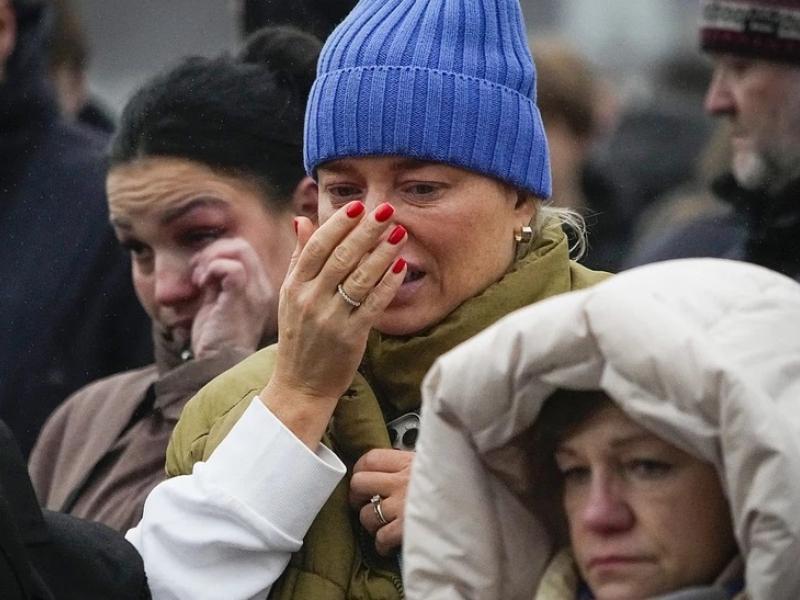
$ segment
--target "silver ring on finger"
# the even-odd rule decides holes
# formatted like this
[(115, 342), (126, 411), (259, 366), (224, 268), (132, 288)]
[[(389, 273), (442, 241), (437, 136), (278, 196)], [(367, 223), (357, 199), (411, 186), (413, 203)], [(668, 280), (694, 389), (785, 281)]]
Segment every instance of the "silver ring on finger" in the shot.
[(372, 506), (377, 519), (381, 526), (389, 524), (389, 521), (385, 517), (382, 511), (381, 503), (382, 499), (380, 495), (376, 494), (369, 500)]
[(349, 295), (344, 289), (342, 283), (337, 284), (337, 291), (344, 301), (348, 304), (354, 308), (358, 308), (362, 305), (362, 301), (356, 300)]

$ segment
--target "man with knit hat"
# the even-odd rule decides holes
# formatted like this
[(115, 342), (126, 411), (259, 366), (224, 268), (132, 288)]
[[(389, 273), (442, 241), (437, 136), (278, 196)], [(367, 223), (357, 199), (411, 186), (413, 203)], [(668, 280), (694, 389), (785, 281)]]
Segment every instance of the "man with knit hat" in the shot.
[(731, 127), (732, 171), (713, 183), (713, 192), (733, 207), (733, 213), (725, 220), (704, 218), (668, 235), (645, 256), (633, 261), (637, 264), (657, 260), (694, 256), (716, 256), (754, 262), (800, 280), (800, 0), (703, 0), (699, 44), (713, 59), (713, 74), (705, 102), (706, 110), (711, 114), (726, 119)]

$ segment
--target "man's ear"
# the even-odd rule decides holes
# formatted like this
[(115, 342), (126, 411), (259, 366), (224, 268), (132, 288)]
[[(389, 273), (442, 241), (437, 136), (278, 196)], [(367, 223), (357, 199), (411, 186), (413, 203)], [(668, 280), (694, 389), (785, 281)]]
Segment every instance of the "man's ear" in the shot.
[(292, 203), (295, 214), (299, 216), (305, 216), (312, 220), (316, 225), (318, 221), (318, 185), (314, 180), (307, 176), (299, 182), (294, 191), (292, 199)]
[(12, 6), (10, 0), (0, 0), (0, 82), (5, 78), (6, 65), (16, 45), (17, 37), (17, 25), (16, 16)]

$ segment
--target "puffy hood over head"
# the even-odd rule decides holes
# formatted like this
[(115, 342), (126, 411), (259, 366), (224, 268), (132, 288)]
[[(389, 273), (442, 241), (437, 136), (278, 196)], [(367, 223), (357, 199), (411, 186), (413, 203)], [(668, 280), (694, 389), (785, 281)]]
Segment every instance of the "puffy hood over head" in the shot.
[(635, 422), (716, 467), (731, 506), (734, 529), (745, 562), (748, 593), (755, 599), (800, 598), (800, 401), (800, 287), (790, 279), (754, 265), (713, 259), (694, 259), (655, 264), (629, 271), (587, 290), (554, 298), (516, 312), (439, 359), (427, 376), (423, 388), (423, 420), (406, 513), (405, 572), (409, 598), (530, 599), (555, 548), (530, 500), (538, 482), (531, 481), (530, 454), (519, 441), (530, 431), (545, 400), (558, 388), (605, 391)]

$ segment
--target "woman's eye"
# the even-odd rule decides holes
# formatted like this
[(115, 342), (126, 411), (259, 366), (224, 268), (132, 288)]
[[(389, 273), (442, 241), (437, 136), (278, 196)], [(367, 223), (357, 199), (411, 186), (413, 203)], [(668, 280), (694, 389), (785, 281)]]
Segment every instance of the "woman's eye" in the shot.
[(672, 465), (663, 461), (648, 459), (637, 459), (629, 461), (624, 464), (625, 471), (632, 475), (642, 479), (656, 479), (668, 474), (672, 470)]
[(409, 194), (415, 196), (429, 196), (435, 194), (439, 189), (438, 187), (432, 184), (426, 183), (414, 183), (404, 188), (404, 191)]
[(137, 240), (120, 240), (120, 245), (124, 251), (128, 252), (135, 258), (139, 258), (143, 257), (148, 249), (146, 245), (142, 243)]
[(204, 245), (221, 238), (224, 232), (221, 228), (202, 228), (188, 231), (183, 236), (183, 240), (187, 245), (192, 246)]
[(588, 481), (591, 475), (591, 472), (589, 468), (584, 466), (571, 466), (567, 467), (560, 467), (559, 469), (565, 484), (571, 484), (573, 485), (582, 483)]
[(334, 186), (331, 186), (327, 188), (328, 193), (335, 198), (341, 200), (351, 200), (356, 198), (361, 195), (361, 189), (355, 186), (343, 185), (338, 185)]

